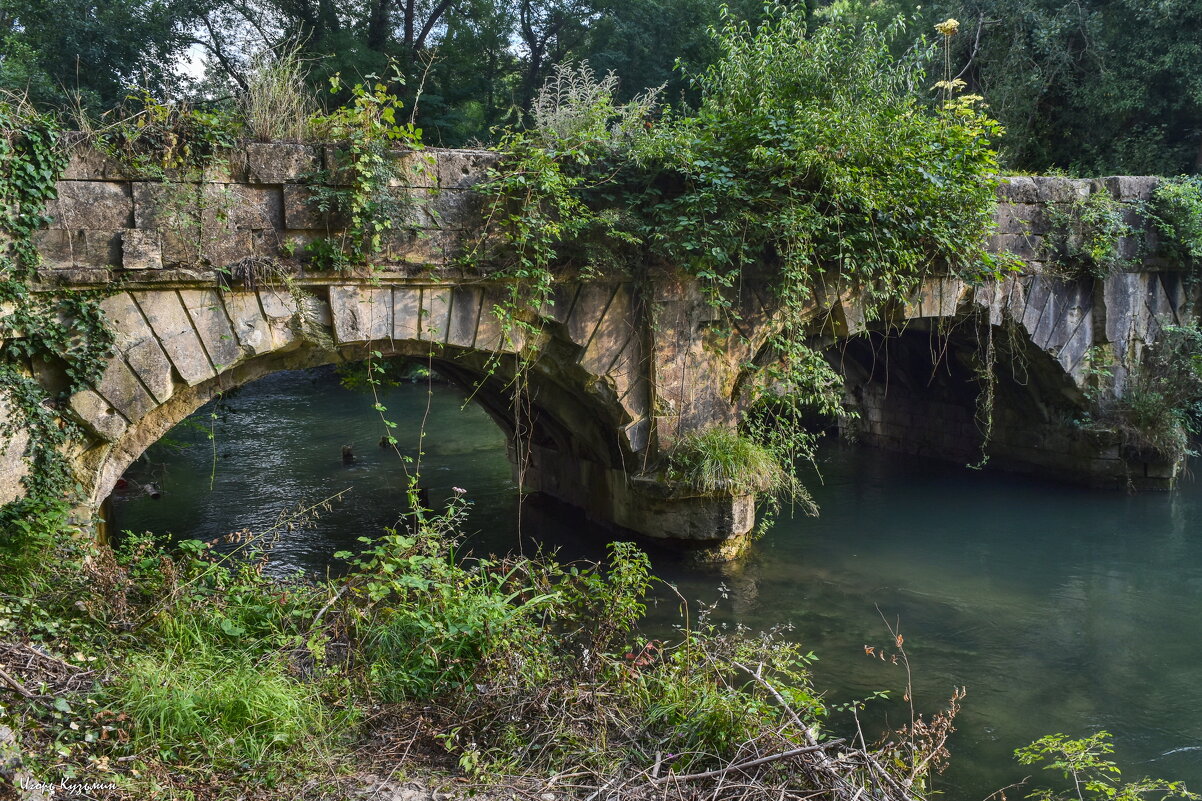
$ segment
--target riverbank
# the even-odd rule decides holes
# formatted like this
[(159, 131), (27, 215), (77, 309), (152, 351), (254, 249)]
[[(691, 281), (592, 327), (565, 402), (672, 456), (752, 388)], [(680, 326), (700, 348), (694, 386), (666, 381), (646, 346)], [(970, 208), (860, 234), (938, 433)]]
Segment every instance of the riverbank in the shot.
[[(47, 518), (39, 532), (52, 540), (6, 543), (4, 581), (5, 701), (0, 721), (16, 732), (28, 777), (45, 784), (84, 781), (105, 798), (266, 798), (285, 793), (341, 793), (365, 771), (438, 769), (465, 786), (498, 782), (504, 792), (613, 793), (633, 799), (721, 792), (737, 776), (743, 798), (775, 798), (785, 792), (822, 792), (828, 797), (910, 801), (925, 797), (929, 775), (943, 764), (954, 710), (907, 727), (882, 746), (848, 742), (825, 733), (826, 708), (809, 677), (813, 656), (775, 630), (759, 633), (719, 626), (683, 600), (674, 638), (649, 640), (639, 629), (653, 578), (647, 556), (629, 543), (613, 543), (604, 564), (561, 564), (546, 558), (463, 559), (456, 553), (467, 503), (458, 496), (438, 515), (415, 504), (406, 526), (365, 542), (360, 554), (342, 553), (351, 569), (336, 581), (270, 575), (272, 531), (232, 534), (222, 543), (185, 541), (168, 550), (148, 535), (127, 537), (115, 551), (73, 535)], [(899, 637), (894, 655), (906, 658)]]

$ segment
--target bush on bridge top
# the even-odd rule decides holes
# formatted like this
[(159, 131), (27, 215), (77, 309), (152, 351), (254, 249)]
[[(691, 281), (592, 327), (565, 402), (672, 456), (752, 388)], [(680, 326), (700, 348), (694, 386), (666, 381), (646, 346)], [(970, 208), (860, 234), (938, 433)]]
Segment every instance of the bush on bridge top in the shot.
[(973, 272), (989, 262), (981, 247), (991, 223), (996, 159), (991, 140), (1001, 132), (997, 124), (976, 108), (971, 97), (940, 102), (923, 69), (935, 54), (934, 48), (911, 49), (903, 59), (894, 58), (889, 49), (905, 30), (900, 20), (882, 30), (872, 25), (857, 27), (838, 19), (808, 32), (803, 12), (778, 10), (756, 29), (729, 16), (717, 36), (723, 56), (695, 81), (703, 99), (695, 115), (679, 118), (662, 137), (665, 166), (683, 177), (684, 191), (650, 207), (656, 244), (701, 275), (727, 285), (746, 265), (761, 260), (778, 261), (787, 280), (811, 283), (821, 276), (834, 276), (887, 298), (909, 288), (916, 277), (938, 262)]

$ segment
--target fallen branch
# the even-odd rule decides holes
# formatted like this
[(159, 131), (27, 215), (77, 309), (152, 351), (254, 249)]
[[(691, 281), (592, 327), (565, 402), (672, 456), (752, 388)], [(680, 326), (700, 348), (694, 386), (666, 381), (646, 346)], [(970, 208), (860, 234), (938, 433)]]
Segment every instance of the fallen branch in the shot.
[(651, 784), (661, 784), (671, 780), (682, 781), (698, 780), (720, 776), (732, 771), (742, 770), (785, 759), (823, 750), (844, 743), (844, 739), (836, 739), (824, 743), (802, 747), (714, 770), (695, 774), (675, 775), (671, 774), (661, 778), (651, 780)]
[(38, 696), (30, 691), (20, 682), (2, 669), (0, 669), (0, 680), (10, 688), (21, 695), (29, 700)]

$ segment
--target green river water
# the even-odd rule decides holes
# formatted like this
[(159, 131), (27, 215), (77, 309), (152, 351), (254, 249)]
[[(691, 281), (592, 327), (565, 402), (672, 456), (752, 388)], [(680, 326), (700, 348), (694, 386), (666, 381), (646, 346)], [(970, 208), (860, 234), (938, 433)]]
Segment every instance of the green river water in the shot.
[[(905, 670), (866, 656), (864, 645), (884, 645), (889, 638), (880, 614), (899, 621), (913, 669), (914, 694), (920, 710), (936, 711), (956, 685), (969, 688), (952, 745), (953, 765), (938, 782), (949, 798), (973, 801), (1032, 773), (1012, 760), (1013, 749), (1051, 731), (1080, 736), (1104, 728), (1114, 733), (1120, 764), (1131, 779), (1150, 774), (1202, 786), (1202, 492), (1190, 477), (1176, 493), (1136, 495), (1091, 491), (831, 443), (822, 453), (821, 483), (812, 482), (821, 517), (783, 519), (737, 564), (711, 568), (686, 567), (665, 553), (653, 553), (658, 575), (675, 583), (693, 605), (716, 603), (717, 618), (761, 629), (790, 622), (792, 633), (817, 654), (816, 683), (836, 703), (890, 689), (895, 700), (875, 703), (865, 718), (868, 727), (902, 723), (910, 714), (901, 700)], [(348, 490), (312, 527), (284, 532), (274, 550), (274, 570), (331, 570), (331, 555), (392, 524), (403, 510), (406, 477), (395, 452), (377, 447), (383, 428), (369, 396), (342, 389), (329, 369), (272, 375), (245, 388), (200, 412), (170, 436), (181, 448), (159, 443), (128, 474), (132, 489), (115, 494), (110, 514), (113, 527), (206, 539), (239, 529), (265, 530), (287, 509)], [(414, 455), (422, 419), (427, 416), (421, 481), (436, 502), (461, 486), (473, 502), (470, 545), (480, 553), (517, 549), (518, 503), (499, 428), (451, 387), (416, 384), (389, 389), (383, 399), (405, 451)], [(523, 547), (556, 546), (565, 558), (599, 558), (606, 535), (561, 506), (528, 498), (522, 509)], [(676, 605), (653, 608), (651, 625), (665, 625)], [(162, 490), (157, 501), (138, 488), (150, 482)], [(344, 465), (340, 452), (353, 444), (356, 461)]]

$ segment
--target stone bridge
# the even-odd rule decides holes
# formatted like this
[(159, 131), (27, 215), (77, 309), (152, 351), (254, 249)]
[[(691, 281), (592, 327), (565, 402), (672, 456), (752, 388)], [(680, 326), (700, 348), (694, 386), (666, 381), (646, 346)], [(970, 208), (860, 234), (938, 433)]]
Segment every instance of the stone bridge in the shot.
[[(487, 152), (438, 150), (399, 154), (402, 216), (372, 271), (323, 271), (304, 256), (308, 244), (339, 234), (338, 221), (317, 212), (307, 180), (323, 165), (336, 175), (337, 155), (330, 147), (247, 143), (198, 182), (145, 180), (96, 152), (75, 152), (50, 209), (54, 222), (39, 235), (42, 289), (100, 289), (118, 343), (102, 380), (71, 398), (68, 411), (88, 433), (72, 456), (92, 509), (98, 508), (127, 467), (150, 445), (211, 398), (269, 373), (380, 355), (428, 359), (439, 373), (467, 389), (506, 433), (517, 478), (524, 488), (550, 494), (617, 528), (730, 552), (754, 526), (754, 497), (706, 497), (668, 480), (663, 459), (682, 433), (738, 423), (745, 365), (761, 357), (770, 316), (753, 288), (740, 297), (742, 319), (732, 336), (690, 277), (665, 265), (649, 265), (640, 277), (560, 278), (552, 303), (530, 312), (537, 334), (505, 330), (495, 313), (508, 287), (458, 265), (455, 255), (472, 242), (480, 205), (472, 188), (494, 156)], [(1040, 241), (1048, 206), (1066, 203), (1104, 183), (1120, 201), (1146, 199), (1156, 179), (1118, 177), (1095, 182), (1055, 178), (1015, 178), (1002, 182), (995, 247), (1017, 253), (1027, 267), (1002, 281), (971, 285), (951, 276), (933, 277), (888, 320), (867, 328), (852, 296), (814, 297), (814, 337), (846, 377), (846, 401), (861, 412), (854, 431), (863, 441), (933, 456), (976, 462), (983, 435), (975, 415), (980, 387), (973, 358), (991, 340), (1000, 359), (989, 452), (995, 465), (1097, 483), (1159, 485), (1172, 481), (1178, 466), (1139, 462), (1112, 442), (1067, 423), (1083, 409), (1090, 359), (1104, 352), (1122, 377), (1163, 324), (1181, 321), (1190, 305), (1180, 274), (1170, 265), (1139, 261), (1140, 269), (1101, 280), (1068, 281), (1043, 271)], [(25, 442), (17, 435), (0, 452), (0, 503), (20, 496)], [(519, 352), (534, 361), (522, 375), (526, 401), (514, 402)]]

